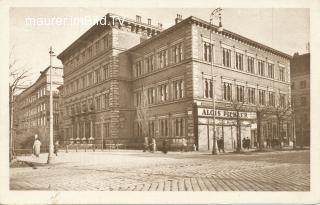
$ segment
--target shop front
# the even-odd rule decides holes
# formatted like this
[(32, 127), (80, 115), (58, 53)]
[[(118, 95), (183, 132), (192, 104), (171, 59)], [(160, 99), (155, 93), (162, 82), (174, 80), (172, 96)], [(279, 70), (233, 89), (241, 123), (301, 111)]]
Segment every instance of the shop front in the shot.
[[(210, 108), (198, 107), (197, 110), (197, 121), (198, 127), (197, 146), (199, 151), (205, 151), (212, 150), (213, 142), (214, 112), (215, 114), (216, 138), (217, 141), (219, 139), (223, 141), (224, 147), (225, 152), (236, 150), (237, 142), (237, 127), (240, 127), (241, 142), (241, 146), (244, 139), (250, 142), (250, 147), (254, 147), (257, 141), (256, 131), (257, 127), (256, 120), (256, 112), (249, 112), (229, 110), (219, 109), (214, 110)], [(237, 115), (239, 116), (237, 119)], [(217, 148), (217, 142), (216, 145)]]

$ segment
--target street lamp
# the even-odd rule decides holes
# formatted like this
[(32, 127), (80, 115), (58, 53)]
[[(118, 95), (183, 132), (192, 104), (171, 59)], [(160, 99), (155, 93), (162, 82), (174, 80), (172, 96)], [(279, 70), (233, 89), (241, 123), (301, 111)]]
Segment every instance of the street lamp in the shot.
[(49, 147), (48, 158), (47, 163), (50, 164), (52, 160), (53, 152), (53, 101), (52, 84), (52, 59), (54, 55), (54, 53), (52, 50), (52, 46), (50, 46), (50, 52), (49, 50), (50, 58), (49, 74), (50, 76), (50, 98), (49, 103), (50, 111), (49, 118), (50, 122), (49, 123)]
[(218, 9), (214, 9), (210, 15), (210, 46), (211, 54), (210, 52), (211, 64), (211, 77), (213, 88), (210, 89), (213, 89), (212, 104), (213, 102), (213, 142), (212, 155), (216, 155), (217, 154), (216, 143), (216, 124), (215, 119), (216, 121), (215, 108), (215, 82), (214, 75), (213, 56), (213, 50), (212, 35), (213, 19), (218, 13), (219, 19), (219, 28), (222, 27), (221, 20), (221, 13), (220, 13), (222, 9), (220, 8), (216, 8)]

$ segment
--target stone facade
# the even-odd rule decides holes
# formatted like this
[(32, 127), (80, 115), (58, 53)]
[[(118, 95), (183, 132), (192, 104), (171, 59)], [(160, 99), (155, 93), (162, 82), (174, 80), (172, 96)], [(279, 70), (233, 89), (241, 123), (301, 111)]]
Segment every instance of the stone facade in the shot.
[[(42, 71), (40, 76), (35, 83), (21, 93), (15, 97), (16, 105), (15, 114), (17, 123), (14, 142), (15, 146), (16, 152), (19, 152), (19, 149), (31, 149), (34, 141), (34, 135), (38, 134), (42, 143), (44, 150), (49, 144), (49, 110), (50, 88), (50, 69), (49, 67)], [(58, 67), (53, 67), (52, 71), (53, 91), (53, 102), (54, 114), (53, 112), (54, 129), (58, 130), (59, 121), (58, 116), (58, 107), (59, 105), (58, 90), (57, 88), (63, 84), (63, 80), (62, 76), (63, 72), (62, 68)], [(58, 132), (54, 132), (54, 139), (58, 139)]]
[[(161, 147), (163, 140), (168, 139), (172, 149), (181, 147), (183, 140), (187, 142), (189, 149), (208, 150), (212, 149), (213, 117), (213, 92), (216, 98), (216, 133), (218, 138), (223, 138), (227, 150), (235, 149), (237, 127), (241, 127), (241, 138), (251, 138), (252, 146), (257, 146), (257, 127), (261, 132), (263, 142), (273, 139), (277, 139), (289, 144), (291, 135), (289, 122), (283, 114), (290, 104), (290, 56), (281, 52), (226, 30), (220, 31), (219, 28), (195, 17), (190, 17), (184, 20), (179, 16), (175, 25), (163, 31), (155, 29), (156, 35), (147, 35), (153, 27), (141, 27), (137, 22), (103, 30), (93, 27), (62, 53), (58, 57), (63, 61), (65, 72), (65, 100), (66, 108), (65, 125), (67, 138), (79, 138), (75, 141), (80, 143), (79, 128), (83, 118), (90, 118), (89, 136), (95, 139), (104, 139), (105, 143), (123, 143), (129, 145), (138, 145), (155, 137), (158, 147)], [(90, 42), (94, 45), (98, 38), (103, 38), (104, 32), (109, 34), (113, 46), (87, 61), (84, 65), (69, 67), (71, 59), (77, 59), (77, 53), (81, 54), (83, 47), (90, 48), (90, 43), (84, 45), (79, 42)], [(77, 85), (77, 80), (84, 76), (89, 80), (90, 72), (104, 67), (104, 63), (110, 63), (111, 74), (109, 78), (86, 89), (74, 89)], [(105, 93), (107, 93), (108, 105), (105, 111), (96, 111), (87, 107), (91, 97), (96, 98)], [(262, 113), (264, 117), (257, 125), (257, 112)], [(240, 121), (236, 121), (236, 115), (240, 111)], [(85, 105), (84, 110), (80, 108), (83, 101)], [(104, 128), (108, 131), (109, 135), (104, 135)], [(92, 129), (99, 130), (93, 135)], [(98, 125), (96, 129), (91, 126)], [(79, 111), (74, 111), (77, 106)], [(84, 139), (88, 138), (87, 134)]]
[(295, 54), (291, 62), (291, 79), (292, 95), (292, 99), (294, 111), (295, 124), (296, 140), (298, 146), (310, 146), (310, 53), (301, 55)]

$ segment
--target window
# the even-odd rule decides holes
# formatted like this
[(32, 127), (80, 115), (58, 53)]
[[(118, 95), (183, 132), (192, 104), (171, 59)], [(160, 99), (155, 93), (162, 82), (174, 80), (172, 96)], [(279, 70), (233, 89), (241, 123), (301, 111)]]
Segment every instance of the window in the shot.
[(86, 79), (84, 75), (83, 77), (81, 77), (82, 84), (82, 88), (86, 88), (87, 84), (86, 86)]
[(93, 83), (93, 73), (92, 72), (88, 74), (88, 86), (91, 86)]
[(236, 86), (236, 90), (237, 92), (236, 91), (237, 102), (244, 102), (244, 86), (238, 85)]
[(137, 135), (138, 137), (142, 137), (142, 124), (139, 122), (137, 122), (136, 126), (137, 124)]
[(142, 92), (140, 91), (136, 91), (138, 92), (135, 92), (134, 96), (135, 106), (141, 106), (142, 104), (141, 105), (142, 101)]
[(224, 100), (228, 101), (232, 101), (232, 85), (231, 83), (227, 83), (225, 82), (223, 87), (224, 89)]
[(211, 62), (212, 60), (212, 56), (213, 58), (212, 53), (212, 51), (213, 45), (209, 43), (205, 42), (203, 45), (204, 47), (204, 52), (203, 50), (204, 54), (204, 61)]
[(268, 96), (269, 94), (268, 98), (269, 96), (269, 106), (275, 106), (275, 93), (271, 91), (270, 90)]
[(173, 89), (174, 96), (173, 94), (174, 98), (175, 99), (179, 99), (183, 98), (184, 94), (184, 81), (182, 80), (176, 80), (178, 81), (174, 81), (173, 84), (173, 88), (174, 90)]
[(152, 72), (154, 69), (154, 55), (149, 55), (151, 56), (147, 57), (145, 63), (146, 61), (146, 64), (147, 72)]
[(207, 98), (213, 98), (213, 84), (212, 80), (206, 79), (205, 78), (204, 85), (204, 97)]
[(159, 52), (158, 55), (159, 68), (163, 68), (167, 66), (168, 64), (168, 54), (167, 50), (163, 50)]
[(174, 123), (174, 135), (176, 136), (180, 136), (180, 137), (185, 135), (185, 124), (184, 124), (185, 122), (183, 118), (177, 118), (175, 119), (173, 125)]
[(92, 47), (91, 45), (88, 49), (88, 56), (90, 59), (93, 55), (92, 54)]
[(148, 104), (154, 104), (155, 102), (155, 88), (148, 88), (147, 93), (148, 91)]
[(164, 85), (160, 85), (158, 89), (159, 89), (159, 101), (162, 102), (167, 101), (169, 96), (168, 95), (168, 85), (166, 84), (162, 84)]
[(265, 105), (265, 90), (259, 90), (258, 94), (259, 98), (259, 104), (261, 105)]
[(265, 75), (264, 66), (264, 62), (262, 60), (258, 60), (258, 73), (260, 76), (264, 76)]
[(100, 52), (100, 41), (97, 41), (95, 44), (95, 46), (96, 54)]
[(281, 81), (285, 81), (285, 68), (284, 67), (280, 67), (279, 72), (279, 78)]
[(107, 49), (109, 46), (108, 42), (108, 38), (106, 34), (103, 38), (104, 49)]
[(237, 53), (236, 54), (236, 68), (239, 70), (243, 70), (243, 54)]
[(95, 83), (99, 83), (101, 81), (101, 77), (100, 73), (101, 75), (100, 69), (98, 69), (94, 71), (95, 79)]
[(274, 77), (274, 64), (269, 63), (267, 64), (268, 66), (268, 77), (273, 79)]
[(102, 100), (101, 96), (97, 96), (95, 99), (95, 106), (96, 110), (100, 110), (102, 106)]
[(182, 61), (183, 57), (182, 44), (183, 43), (180, 43), (176, 45), (173, 47), (173, 59), (174, 63), (178, 63)]
[(161, 119), (160, 122), (160, 136), (164, 137), (168, 136), (169, 131), (168, 127), (169, 129), (168, 124), (168, 119)]
[(135, 64), (135, 73), (136, 77), (138, 77), (142, 75), (142, 61), (140, 60), (141, 61), (137, 61)]
[(110, 94), (106, 93), (104, 95), (104, 99), (105, 103), (104, 101), (104, 107), (107, 109), (109, 106), (109, 95)]
[(307, 99), (304, 95), (302, 98), (301, 96), (301, 106), (306, 106), (307, 104)]
[(149, 137), (152, 137), (150, 138), (155, 137), (155, 122), (153, 121), (149, 121), (148, 123), (148, 127)]
[(283, 108), (286, 106), (285, 99), (285, 94), (281, 94), (280, 92), (279, 97), (280, 99), (279, 106)]
[(306, 88), (306, 80), (302, 80), (301, 82), (300, 80), (300, 88), (302, 89)]
[(248, 103), (251, 104), (255, 104), (255, 88), (253, 88), (249, 87), (248, 90)]
[(110, 76), (110, 64), (106, 64), (104, 65), (103, 66), (103, 73), (104, 79), (108, 79)]
[(229, 49), (223, 48), (223, 57), (222, 55), (223, 59), (223, 66), (230, 67), (231, 67), (231, 50)]

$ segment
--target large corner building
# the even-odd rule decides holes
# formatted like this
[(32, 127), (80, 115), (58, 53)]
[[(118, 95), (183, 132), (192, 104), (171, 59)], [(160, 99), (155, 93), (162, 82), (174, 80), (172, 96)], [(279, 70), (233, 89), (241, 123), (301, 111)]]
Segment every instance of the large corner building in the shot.
[[(172, 148), (181, 145), (183, 137), (187, 140), (188, 146), (196, 146), (198, 150), (212, 150), (213, 126), (213, 115), (215, 114), (216, 137), (224, 139), (225, 150), (235, 150), (238, 132), (242, 138), (250, 138), (253, 146), (258, 146), (258, 137), (261, 136), (262, 145), (266, 146), (266, 141), (277, 140), (289, 145), (292, 140), (290, 120), (286, 116), (289, 111), (290, 99), (290, 62), (291, 56), (227, 30), (219, 28), (193, 16), (183, 20), (180, 14), (175, 20), (175, 25), (163, 31), (161, 25), (153, 26), (150, 19), (144, 24), (138, 15), (136, 20), (125, 19), (123, 24), (116, 22), (107, 13), (106, 18), (110, 26), (95, 25), (81, 36), (58, 56), (64, 66), (64, 106), (63, 127), (64, 139), (76, 143), (84, 143), (93, 141), (98, 144), (118, 143), (133, 147), (142, 146), (145, 137), (155, 137), (158, 145), (167, 138)], [(215, 113), (213, 111), (213, 99), (215, 95)]]

